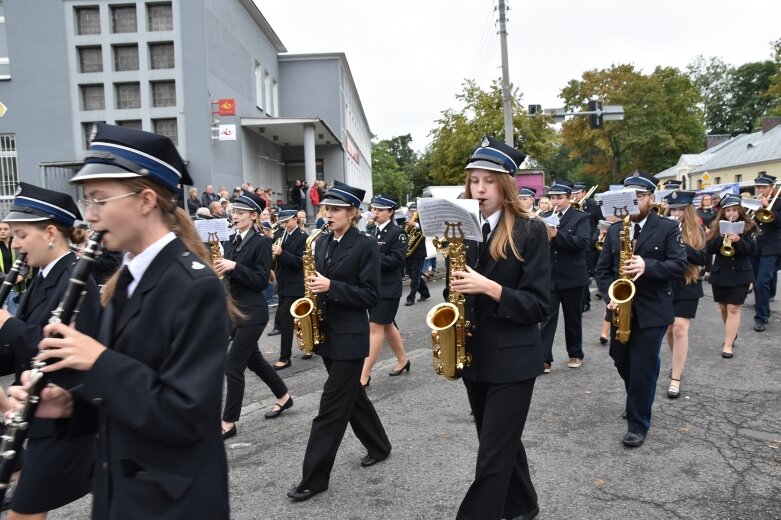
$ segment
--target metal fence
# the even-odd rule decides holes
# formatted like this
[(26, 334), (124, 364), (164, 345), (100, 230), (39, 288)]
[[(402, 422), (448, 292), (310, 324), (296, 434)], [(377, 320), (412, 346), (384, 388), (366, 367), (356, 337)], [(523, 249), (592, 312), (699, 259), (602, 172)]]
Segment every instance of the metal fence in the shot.
[(17, 156), (15, 138), (15, 134), (0, 134), (0, 216), (6, 215), (11, 205), (18, 183)]

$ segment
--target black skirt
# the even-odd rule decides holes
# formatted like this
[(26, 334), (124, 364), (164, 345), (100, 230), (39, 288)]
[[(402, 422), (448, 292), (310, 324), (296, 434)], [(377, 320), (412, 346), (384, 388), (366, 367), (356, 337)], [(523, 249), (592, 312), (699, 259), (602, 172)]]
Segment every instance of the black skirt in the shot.
[(28, 514), (35, 514), (53, 510), (77, 500), (90, 492), (92, 468), (94, 460), (94, 436), (90, 435), (84, 437), (61, 439), (54, 437), (32, 438), (28, 439), (23, 465), (18, 485), (11, 499), (11, 509), (17, 513)]
[(399, 305), (400, 300), (397, 298), (381, 298), (376, 306), (370, 309), (369, 314), (369, 321), (373, 323), (382, 324), (390, 324), (394, 322)]
[(730, 287), (712, 285), (714, 302), (724, 304), (741, 305), (744, 303), (748, 293), (749, 284)]
[(674, 310), (674, 316), (682, 318), (694, 319), (696, 315), (699, 299), (686, 299), (684, 300), (676, 300), (673, 302)]

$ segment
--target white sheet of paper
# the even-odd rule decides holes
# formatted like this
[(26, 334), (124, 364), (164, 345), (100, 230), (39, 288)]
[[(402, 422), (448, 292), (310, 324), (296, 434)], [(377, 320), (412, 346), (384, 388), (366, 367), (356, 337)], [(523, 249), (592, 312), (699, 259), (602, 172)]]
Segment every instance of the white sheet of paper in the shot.
[(447, 224), (456, 225), (460, 223), (460, 230), (463, 234), (465, 239), (482, 242), (482, 233), (479, 223), (479, 202), (474, 199), (466, 199), (450, 200), (438, 198), (420, 198), (417, 203), (419, 217), (422, 233), (427, 237), (448, 237), (450, 233), (446, 233)]
[(762, 207), (762, 202), (756, 199), (743, 197), (741, 200), (741, 204), (744, 208), (748, 210), (755, 211)]
[(558, 227), (560, 220), (558, 216), (554, 213), (553, 212), (550, 216), (546, 217), (543, 218), (546, 224), (552, 227)]
[(225, 241), (229, 240), (228, 225), (227, 219), (212, 219), (210, 220), (206, 219), (204, 220), (195, 220), (194, 224), (202, 241), (207, 243), (209, 240), (209, 233), (212, 232), (212, 233), (216, 232), (219, 241)]
[(738, 235), (742, 233), (744, 229), (744, 222), (732, 222), (721, 220), (719, 223), (720, 234), (723, 235), (733, 233)]
[(638, 205), (636, 191), (634, 190), (618, 190), (605, 192), (600, 195), (600, 203), (602, 207), (602, 215), (609, 216), (613, 215), (622, 218), (628, 215), (635, 215), (640, 213)]

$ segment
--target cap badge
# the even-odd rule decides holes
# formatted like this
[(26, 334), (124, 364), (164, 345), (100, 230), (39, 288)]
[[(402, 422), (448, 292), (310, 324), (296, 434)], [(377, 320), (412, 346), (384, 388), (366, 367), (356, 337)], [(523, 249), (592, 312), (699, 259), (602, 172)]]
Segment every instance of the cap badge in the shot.
[(636, 170), (634, 171), (632, 176), (636, 178), (639, 177), (640, 177), (640, 175), (639, 171)]
[(677, 192), (673, 192), (671, 195), (672, 200), (673, 199), (677, 199), (678, 195), (678, 193)]
[(488, 147), (490, 143), (487, 137), (484, 137), (484, 138), (481, 143), (481, 146), (484, 147)]

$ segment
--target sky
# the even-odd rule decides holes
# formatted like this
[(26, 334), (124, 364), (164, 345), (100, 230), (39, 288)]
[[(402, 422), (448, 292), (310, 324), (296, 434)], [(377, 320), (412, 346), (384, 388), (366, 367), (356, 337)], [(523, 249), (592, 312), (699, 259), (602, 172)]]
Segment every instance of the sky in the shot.
[[(254, 0), (290, 53), (345, 52), (372, 133), (381, 140), (410, 133), (414, 150), (422, 151), (430, 142), (429, 134), (443, 110), (460, 107), (455, 97), (467, 77), (485, 88), (502, 75), (496, 6), (499, 0)], [(507, 0), (508, 63), (511, 84), (522, 92), (521, 105), (539, 104), (546, 108), (561, 107), (560, 91), (570, 80), (579, 79), (585, 70), (609, 68), (613, 64), (629, 63), (647, 74), (657, 66), (672, 66), (683, 70), (698, 55), (718, 57), (732, 65), (771, 59), (771, 42), (781, 38), (781, 2), (777, 0), (655, 0), (642, 2), (635, 0)]]

